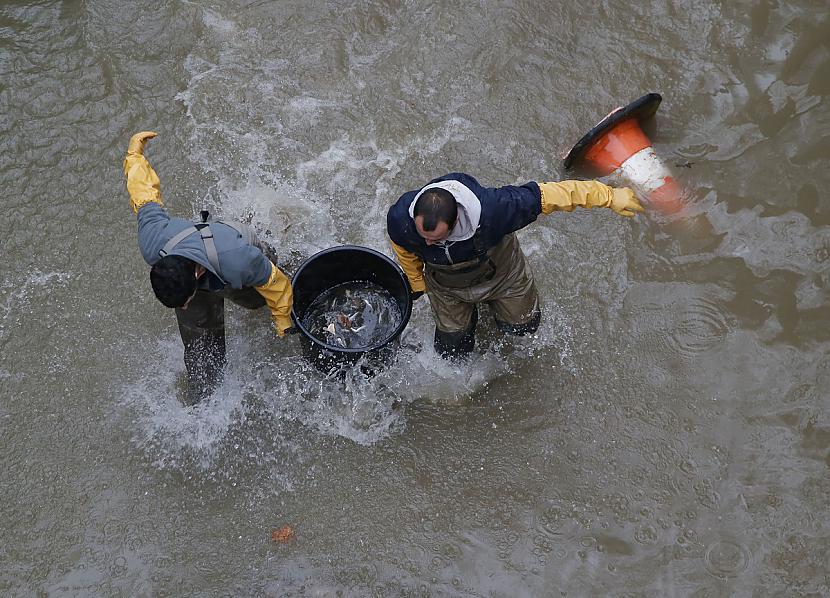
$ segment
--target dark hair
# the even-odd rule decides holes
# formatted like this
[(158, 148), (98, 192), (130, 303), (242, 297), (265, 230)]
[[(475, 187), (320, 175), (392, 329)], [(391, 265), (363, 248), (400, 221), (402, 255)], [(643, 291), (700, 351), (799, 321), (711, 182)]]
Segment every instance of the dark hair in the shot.
[(173, 308), (182, 307), (196, 290), (197, 280), (195, 276), (195, 262), (179, 255), (169, 255), (162, 258), (153, 265), (150, 272), (151, 285), (158, 300), (167, 307)]
[(423, 216), (423, 229), (426, 231), (434, 231), (439, 222), (445, 222), (450, 229), (455, 225), (458, 213), (457, 203), (454, 197), (449, 191), (439, 188), (432, 188), (422, 193), (416, 202), (413, 212), (414, 217)]

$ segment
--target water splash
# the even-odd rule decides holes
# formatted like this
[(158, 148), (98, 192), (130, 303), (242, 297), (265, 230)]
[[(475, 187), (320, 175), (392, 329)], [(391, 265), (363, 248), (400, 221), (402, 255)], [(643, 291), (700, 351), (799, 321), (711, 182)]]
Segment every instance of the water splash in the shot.
[[(474, 124), (451, 109), (421, 130), (393, 131), (388, 124), (356, 113), (355, 97), (376, 93), (357, 79), (350, 82), (357, 87), (347, 91), (318, 86), (313, 96), (295, 80), (301, 63), (290, 60), (254, 27), (238, 37), (243, 24), (203, 11), (206, 28), (184, 63), (190, 80), (175, 98), (183, 104), (190, 127), (188, 154), (209, 179), (201, 201), (218, 215), (251, 222), (261, 239), (276, 248), (281, 260), (292, 262), (340, 242), (363, 244), (390, 253), (383, 224), (386, 207), (402, 190), (399, 178), (404, 165), (416, 158), (424, 161), (465, 140)], [(296, 339), (273, 342), (273, 333), (262, 323), (246, 329), (241, 339), (233, 331), (237, 324), (228, 321), (229, 340), (234, 342), (224, 383), (204, 404), (188, 410), (174, 399), (182, 385), (181, 349), (175, 337), (160, 344), (156, 352), (164, 372), (149, 374), (126, 390), (140, 422), (136, 442), (153, 453), (159, 466), (177, 466), (183, 454), (194, 454), (192, 461), (209, 468), (220, 456), (228, 438), (241, 435), (252, 418), (276, 434), (293, 434), (294, 441), (325, 435), (341, 436), (359, 444), (373, 444), (405, 428), (405, 406), (419, 400), (466, 402), (501, 376), (518, 371), (542, 356), (556, 367), (572, 368), (573, 334), (568, 318), (553, 304), (538, 332), (527, 339), (492, 337), (492, 323), (480, 324), (479, 347), (464, 364), (445, 361), (432, 348), (433, 323), (426, 300), (421, 302), (402, 337), (396, 362), (372, 379), (361, 374), (357, 368), (327, 378), (300, 357)], [(360, 58), (353, 48), (347, 48), (350, 60)], [(355, 129), (353, 118), (368, 125)]]
[[(553, 367), (571, 368), (572, 335), (567, 319), (550, 308), (537, 334), (524, 338), (500, 336), (482, 322), (479, 347), (463, 362), (441, 359), (433, 349), (431, 319), (426, 305), (418, 305), (411, 325), (403, 332), (395, 361), (372, 378), (362, 373), (359, 364), (326, 376), (300, 356), (297, 345), (258, 345), (256, 338), (272, 334), (263, 321), (260, 329), (241, 335), (229, 335), (228, 364), (223, 382), (212, 395), (196, 406), (186, 407), (179, 402), (185, 383), (182, 346), (177, 337), (168, 337), (146, 351), (145, 360), (156, 365), (122, 389), (123, 400), (135, 416), (133, 443), (146, 452), (158, 469), (187, 470), (193, 469), (212, 470), (221, 462), (229, 471), (246, 466), (247, 454), (260, 445), (264, 435), (279, 443), (284, 453), (296, 453), (304, 443), (315, 443), (317, 435), (340, 436), (362, 445), (372, 445), (406, 429), (406, 406), (417, 401), (435, 401), (449, 405), (466, 403), (502, 376), (515, 374), (540, 357)], [(230, 315), (229, 331), (245, 326)], [(273, 463), (274, 475), (283, 473), (283, 464)]]

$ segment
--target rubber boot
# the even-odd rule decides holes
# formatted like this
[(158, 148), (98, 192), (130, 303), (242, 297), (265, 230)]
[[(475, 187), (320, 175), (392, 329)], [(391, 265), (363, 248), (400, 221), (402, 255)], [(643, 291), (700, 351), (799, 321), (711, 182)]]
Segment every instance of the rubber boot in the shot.
[(510, 324), (494, 317), (497, 328), (502, 332), (518, 336), (523, 336), (535, 333), (538, 329), (541, 322), (541, 310), (536, 310), (527, 322), (520, 324)]
[(478, 309), (476, 305), (469, 326), (466, 330), (457, 332), (445, 332), (436, 328), (434, 339), (434, 346), (439, 355), (444, 358), (457, 358), (462, 357), (473, 351), (475, 340), (475, 333), (478, 317)]

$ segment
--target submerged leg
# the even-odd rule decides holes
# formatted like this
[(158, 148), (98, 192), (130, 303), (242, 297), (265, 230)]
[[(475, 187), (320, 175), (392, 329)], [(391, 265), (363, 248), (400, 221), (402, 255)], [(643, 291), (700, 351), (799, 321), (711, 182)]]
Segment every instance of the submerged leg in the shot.
[(497, 328), (504, 333), (520, 336), (530, 335), (537, 331), (541, 322), (541, 311), (538, 306), (531, 312), (531, 316), (526, 321), (518, 323), (513, 323), (505, 321), (496, 316), (495, 321)]
[(187, 404), (195, 404), (211, 393), (221, 381), (225, 362), (224, 300), (220, 295), (203, 291), (198, 291), (186, 309), (179, 308), (175, 309), (180, 333), (184, 347), (184, 359), (188, 377)]
[(517, 242), (514, 249), (510, 254), (506, 255), (500, 265), (505, 270), (511, 273), (509, 281), (504, 284), (488, 299), (488, 303), (493, 313), (496, 325), (503, 332), (514, 335), (521, 336), (532, 334), (537, 331), (541, 322), (541, 313), (539, 297), (534, 281), (532, 273)]
[(478, 317), (478, 311), (477, 306), (471, 304), (472, 312), (467, 328), (459, 331), (443, 331), (437, 327), (435, 328), (434, 344), (435, 348), (439, 355), (445, 358), (452, 357), (460, 357), (469, 353), (473, 350), (475, 341), (475, 333)]

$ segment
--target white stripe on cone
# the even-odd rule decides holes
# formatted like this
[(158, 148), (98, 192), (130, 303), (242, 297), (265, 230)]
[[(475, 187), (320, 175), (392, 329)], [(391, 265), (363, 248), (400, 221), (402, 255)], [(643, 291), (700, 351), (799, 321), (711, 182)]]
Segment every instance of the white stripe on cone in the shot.
[(659, 158), (652, 147), (648, 146), (635, 153), (625, 160), (611, 175), (615, 179), (635, 188), (639, 195), (658, 204), (663, 204), (667, 211), (674, 211), (680, 207), (680, 193), (672, 173)]
[(650, 194), (666, 183), (666, 179), (672, 178), (672, 174), (669, 170), (657, 156), (653, 148), (649, 146), (637, 152), (624, 161), (615, 173), (639, 187), (646, 194)]

